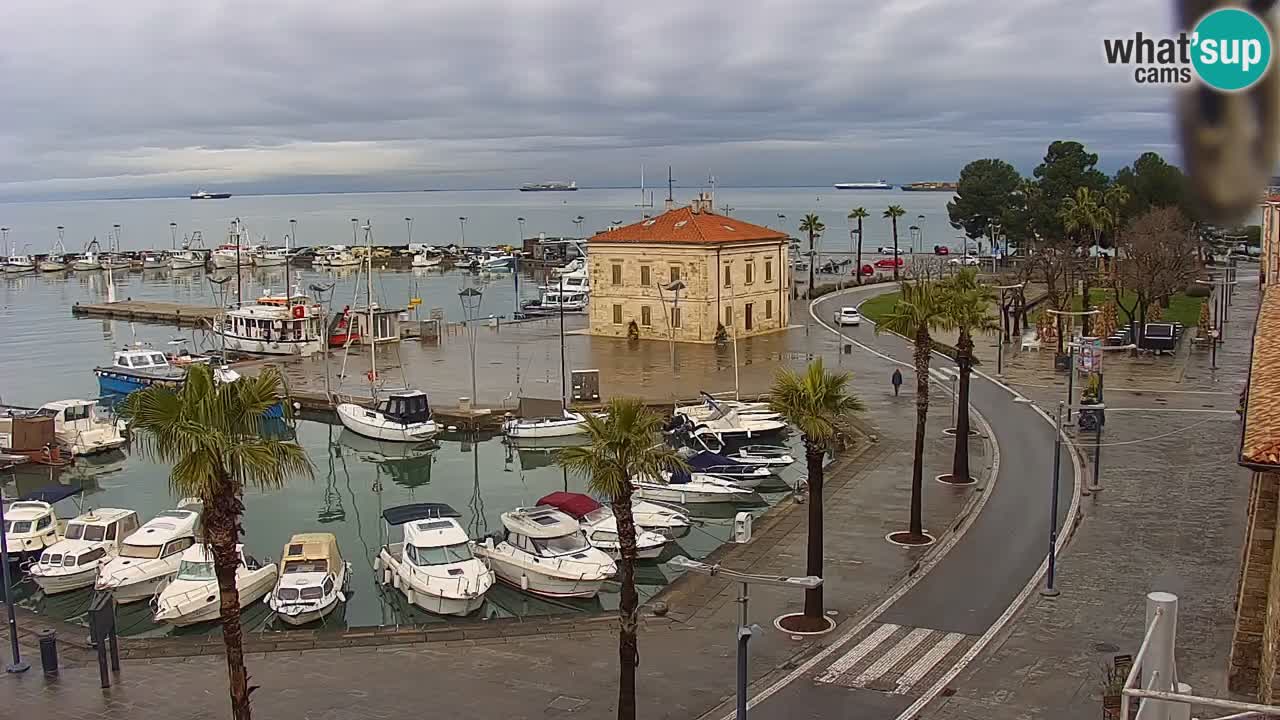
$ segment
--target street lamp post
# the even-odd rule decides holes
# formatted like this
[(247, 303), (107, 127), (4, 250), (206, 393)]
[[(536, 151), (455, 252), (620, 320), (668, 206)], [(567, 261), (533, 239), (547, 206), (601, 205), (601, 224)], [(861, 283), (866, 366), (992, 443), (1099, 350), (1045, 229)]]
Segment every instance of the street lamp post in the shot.
[(482, 301), (482, 292), (472, 287), (467, 287), (458, 293), (464, 313), (469, 341), (471, 369), (471, 401), (474, 407), (477, 401), (476, 358), (476, 345), (475, 324), (479, 316), (479, 311)]
[(925, 243), (925, 223), (926, 217), (922, 214), (917, 214), (917, 225), (920, 230), (921, 252), (924, 252), (926, 246)]
[(407, 244), (410, 250), (412, 250), (412, 224), (413, 220), (412, 217), (407, 217), (407, 215), (404, 219), (406, 223), (406, 228)]
[(748, 574), (692, 560), (682, 555), (671, 558), (669, 565), (688, 571), (710, 576), (722, 576), (740, 584), (739, 609), (739, 622), (736, 630), (737, 644), (737, 687), (735, 720), (747, 720), (748, 646), (750, 638), (762, 629), (757, 625), (749, 625), (748, 614), (749, 586), (753, 584), (768, 586), (798, 588), (806, 590), (816, 589), (823, 584), (823, 579), (817, 576), (785, 577)]
[(676, 327), (675, 323), (678, 306), (679, 292), (687, 287), (683, 280), (677, 279), (665, 285), (659, 285), (659, 291), (664, 303), (666, 299), (662, 296), (663, 291), (668, 291), (673, 293), (672, 307), (668, 317), (669, 342), (672, 372), (674, 376), (677, 372), (675, 358), (675, 335)]
[[(24, 672), (29, 669), (29, 664), (21, 660), (14, 603), (12, 596), (9, 559), (6, 535), (3, 530), (5, 526), (4, 515), (4, 501), (2, 492), (0, 492), (0, 579), (4, 583), (3, 598), (7, 608), (8, 627), (11, 645), (12, 662), (5, 667), (7, 673), (16, 674)], [(3, 469), (14, 467), (10, 465)]]
[(1226, 309), (1225, 298), (1236, 283), (1225, 277), (1219, 280), (1196, 280), (1197, 284), (1209, 285), (1212, 289), (1210, 301), (1212, 305), (1214, 318), (1212, 324), (1210, 341), (1211, 357), (1211, 369), (1216, 371), (1216, 350), (1218, 345), (1223, 339)]
[(460, 246), (465, 246), (466, 242), (465, 237), (465, 224), (467, 221), (467, 217), (461, 216), (458, 218), (460, 226)]
[(525, 227), (526, 219), (523, 217), (518, 217), (517, 220), (519, 231), (519, 239), (522, 247), (524, 243), (525, 233)]

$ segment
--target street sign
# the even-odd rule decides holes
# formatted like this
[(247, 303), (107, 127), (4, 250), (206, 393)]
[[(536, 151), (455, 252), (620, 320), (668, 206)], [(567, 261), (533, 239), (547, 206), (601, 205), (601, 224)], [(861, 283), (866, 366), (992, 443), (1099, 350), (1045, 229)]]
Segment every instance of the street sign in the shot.
[(1080, 344), (1077, 363), (1078, 369), (1083, 372), (1090, 373), (1102, 373), (1102, 359), (1103, 355), (1101, 339), (1091, 339), (1084, 341)]

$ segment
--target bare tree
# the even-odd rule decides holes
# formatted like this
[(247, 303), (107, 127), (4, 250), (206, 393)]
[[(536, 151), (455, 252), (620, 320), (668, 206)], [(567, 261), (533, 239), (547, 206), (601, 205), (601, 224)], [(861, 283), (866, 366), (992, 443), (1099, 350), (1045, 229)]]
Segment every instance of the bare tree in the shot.
[[(1053, 310), (1066, 311), (1072, 297), (1070, 281), (1070, 268), (1074, 261), (1074, 244), (1065, 239), (1048, 241), (1043, 239), (1039, 245), (1037, 255), (1033, 257), (1034, 268), (1040, 275), (1046, 286), (1048, 300)], [(1059, 356), (1064, 355), (1064, 328), (1062, 315), (1055, 315), (1056, 339), (1057, 344), (1056, 351)]]
[[(1117, 304), (1132, 324), (1137, 323), (1137, 339), (1141, 341), (1147, 306), (1154, 300), (1166, 301), (1170, 296), (1184, 289), (1198, 275), (1197, 244), (1191, 224), (1177, 207), (1162, 207), (1152, 209), (1132, 219), (1118, 239), (1116, 265), (1113, 284), (1117, 297)], [(1121, 298), (1128, 292), (1134, 293), (1132, 305), (1127, 307)]]

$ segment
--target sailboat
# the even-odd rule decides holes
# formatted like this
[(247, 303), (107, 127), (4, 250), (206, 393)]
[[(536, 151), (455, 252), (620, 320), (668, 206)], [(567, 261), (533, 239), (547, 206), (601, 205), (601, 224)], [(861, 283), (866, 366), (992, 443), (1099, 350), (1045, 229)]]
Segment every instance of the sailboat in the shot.
[[(524, 418), (513, 418), (503, 422), (503, 431), (509, 438), (516, 439), (546, 438), (576, 435), (586, 433), (585, 417), (581, 414), (568, 409), (565, 376), (566, 370), (565, 353), (564, 308), (561, 304), (560, 313), (560, 331), (561, 359), (560, 368), (561, 400), (561, 415), (555, 416)], [(560, 285), (563, 290), (563, 275), (560, 280)]]
[[(428, 440), (438, 433), (439, 427), (433, 420), (427, 395), (419, 390), (407, 388), (388, 393), (380, 399), (377, 387), (376, 344), (369, 343), (370, 367), (369, 377), (373, 402), (371, 408), (349, 402), (337, 404), (336, 413), (344, 427), (358, 435), (384, 441), (418, 443)], [(364, 227), (367, 251), (365, 255), (366, 285), (369, 329), (375, 328), (377, 307), (372, 296), (372, 278), (371, 226), (367, 220)]]

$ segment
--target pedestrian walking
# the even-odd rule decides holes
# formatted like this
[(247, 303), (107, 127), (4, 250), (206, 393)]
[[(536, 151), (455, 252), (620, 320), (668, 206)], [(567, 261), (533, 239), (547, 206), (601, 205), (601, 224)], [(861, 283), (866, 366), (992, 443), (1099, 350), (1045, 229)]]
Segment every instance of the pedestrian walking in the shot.
[(904, 381), (900, 370), (895, 368), (891, 380), (893, 387), (894, 395), (899, 396), (900, 387)]

